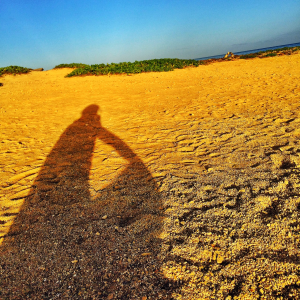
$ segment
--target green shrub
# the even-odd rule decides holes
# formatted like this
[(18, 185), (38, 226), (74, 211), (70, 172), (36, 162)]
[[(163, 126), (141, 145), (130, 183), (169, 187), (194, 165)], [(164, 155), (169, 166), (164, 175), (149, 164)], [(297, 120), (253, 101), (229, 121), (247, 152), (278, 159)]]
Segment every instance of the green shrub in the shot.
[(168, 58), (164, 59), (157, 59), (140, 61), (130, 62), (113, 63), (109, 64), (104, 64), (84, 65), (74, 70), (70, 73), (65, 76), (68, 77), (86, 75), (98, 75), (121, 74), (135, 74), (145, 72), (164, 72), (171, 71), (175, 69), (180, 69), (191, 66), (198, 66), (204, 63), (203, 61), (191, 60), (175, 59), (171, 59)]
[(68, 64), (60, 64), (54, 67), (54, 69), (59, 68), (82, 68), (86, 66), (88, 66), (88, 65), (81, 63), (72, 63)]
[(5, 74), (11, 74), (15, 75), (18, 74), (22, 74), (30, 72), (30, 69), (28, 68), (17, 66), (10, 66), (6, 67), (0, 68), (0, 76), (4, 75)]
[(258, 54), (256, 53), (252, 54), (251, 52), (251, 54), (243, 55), (240, 56), (240, 59), (246, 59), (258, 57)]
[(265, 56), (267, 57), (277, 56), (277, 53), (270, 53)]

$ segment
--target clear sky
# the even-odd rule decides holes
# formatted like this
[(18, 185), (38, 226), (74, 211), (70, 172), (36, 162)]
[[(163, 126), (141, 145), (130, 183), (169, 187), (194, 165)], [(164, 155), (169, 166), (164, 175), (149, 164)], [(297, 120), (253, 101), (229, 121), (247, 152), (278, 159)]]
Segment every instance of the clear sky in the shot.
[(59, 64), (72, 62), (92, 64), (141, 60), (157, 58), (197, 58), (225, 53), (229, 51), (235, 52), (285, 44), (300, 42), (300, 0), (225, 0), (89, 0), (0, 0), (0, 67), (15, 65), (32, 68), (42, 67), (47, 70)]

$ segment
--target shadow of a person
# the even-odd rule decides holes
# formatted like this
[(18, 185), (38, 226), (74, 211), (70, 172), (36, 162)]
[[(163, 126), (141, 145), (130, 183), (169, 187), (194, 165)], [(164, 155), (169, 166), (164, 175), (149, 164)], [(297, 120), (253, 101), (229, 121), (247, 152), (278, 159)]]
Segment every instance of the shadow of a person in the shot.
[[(169, 284), (160, 273), (160, 243), (157, 237), (162, 228), (161, 197), (157, 185), (147, 168), (139, 157), (120, 138), (101, 126), (97, 105), (91, 105), (82, 111), (82, 116), (66, 129), (48, 156), (35, 181), (27, 198), (4, 240), (0, 250), (1, 291), (0, 297), (12, 299), (140, 299), (145, 295), (150, 299), (167, 298)], [(89, 177), (96, 138), (113, 147), (119, 155), (129, 163), (124, 171), (97, 195), (96, 199), (92, 199), (89, 190)], [(104, 213), (107, 217), (103, 218)]]

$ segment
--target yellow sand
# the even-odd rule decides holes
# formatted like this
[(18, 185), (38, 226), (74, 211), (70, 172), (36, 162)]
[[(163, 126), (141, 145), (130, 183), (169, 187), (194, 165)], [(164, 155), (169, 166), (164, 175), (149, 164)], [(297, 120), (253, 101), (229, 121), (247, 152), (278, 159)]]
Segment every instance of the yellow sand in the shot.
[[(135, 75), (95, 76), (64, 78), (72, 69), (60, 69), (14, 76), (8, 75), (0, 78), (3, 85), (0, 89), (0, 174), (1, 182), (0, 223), (1, 237), (7, 233), (46, 158), (64, 130), (78, 118), (86, 107), (92, 104), (100, 106), (101, 125), (123, 140), (139, 157), (158, 181), (170, 175), (179, 175), (182, 169), (205, 176), (217, 170), (240, 170), (268, 164), (273, 171), (282, 168), (285, 159), (295, 170), (300, 167), (300, 66), (300, 53), (294, 55), (248, 60), (236, 60), (163, 73), (147, 73)], [(96, 196), (97, 191), (109, 184), (126, 166), (126, 161), (118, 156), (107, 144), (97, 141), (90, 178), (91, 194)], [(183, 277), (193, 278), (182, 290), (183, 299), (212, 299), (212, 295), (222, 298), (220, 290), (201, 289), (200, 285), (214, 278), (213, 274), (202, 277), (191, 270), (187, 274), (182, 267), (175, 264), (161, 268), (166, 277), (171, 279)], [(215, 260), (217, 265), (228, 259), (229, 254), (216, 246), (211, 249), (199, 248), (199, 236), (191, 236), (187, 247), (174, 250), (182, 258), (189, 252), (189, 259), (200, 261)], [(299, 231), (291, 232), (288, 221), (283, 227), (273, 225), (279, 236), (283, 235), (294, 240), (288, 244), (297, 257), (300, 235)], [(241, 299), (255, 299), (255, 295), (268, 295), (268, 286), (275, 286), (273, 281), (260, 287), (256, 278), (256, 287), (248, 294), (239, 292)], [(260, 212), (273, 205), (274, 197), (256, 195), (253, 211)], [(295, 272), (294, 277), (289, 279), (291, 283), (287, 284), (289, 274), (284, 275), (282, 282), (278, 279), (278, 292), (290, 285), (290, 293), (294, 293), (291, 286), (300, 284), (299, 273)], [(284, 191), (288, 183), (275, 183), (272, 188), (279, 192)], [(291, 210), (297, 211), (297, 196), (291, 196)], [(293, 189), (299, 190), (298, 181), (290, 179)], [(166, 227), (175, 211), (169, 208)], [(270, 248), (277, 248), (275, 235)], [(234, 283), (230, 282), (224, 289), (231, 290)], [(266, 156), (266, 147), (275, 152)], [(234, 249), (243, 247), (235, 242)], [(169, 235), (162, 232), (161, 239)], [(177, 294), (173, 297), (180, 299), (181, 295)], [(264, 263), (257, 263), (258, 269)], [(199, 135), (199, 130), (207, 133)], [(256, 150), (251, 157), (251, 150)], [(237, 135), (236, 128), (241, 129)], [(298, 220), (293, 226), (297, 228)], [(165, 184), (161, 184), (162, 192)]]

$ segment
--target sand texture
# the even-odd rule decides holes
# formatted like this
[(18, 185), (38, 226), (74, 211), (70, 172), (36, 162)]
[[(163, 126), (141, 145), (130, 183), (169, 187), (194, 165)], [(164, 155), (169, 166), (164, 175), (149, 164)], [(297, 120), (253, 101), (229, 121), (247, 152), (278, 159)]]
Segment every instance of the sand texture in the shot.
[(7, 75), (0, 78), (0, 162), (0, 299), (265, 299), (300, 299), (300, 53), (291, 55), (261, 59), (226, 61), (164, 73), (147, 73), (136, 75), (95, 76), (63, 78), (71, 69), (57, 69), (14, 76)]

